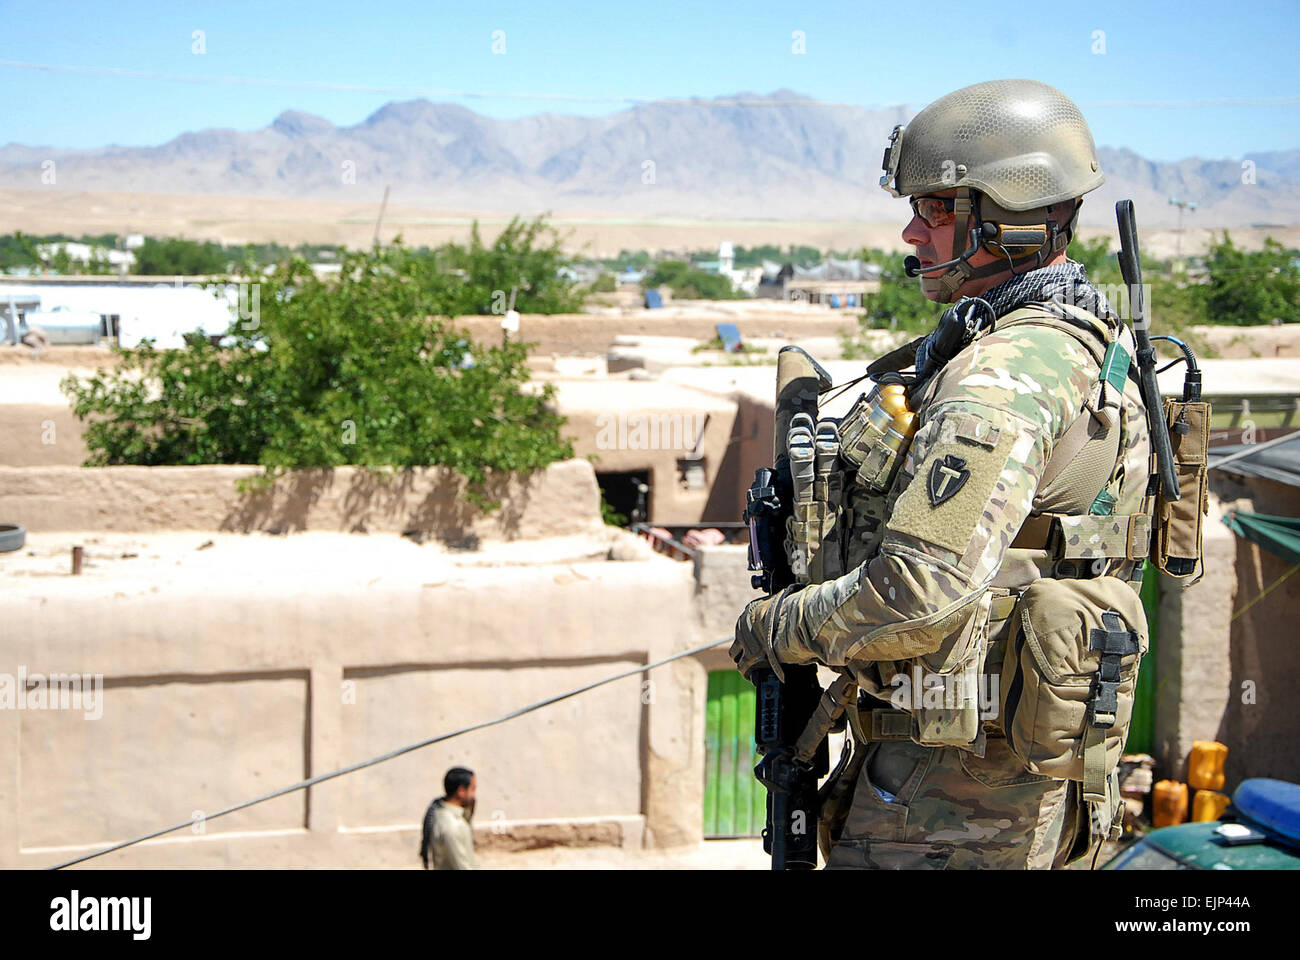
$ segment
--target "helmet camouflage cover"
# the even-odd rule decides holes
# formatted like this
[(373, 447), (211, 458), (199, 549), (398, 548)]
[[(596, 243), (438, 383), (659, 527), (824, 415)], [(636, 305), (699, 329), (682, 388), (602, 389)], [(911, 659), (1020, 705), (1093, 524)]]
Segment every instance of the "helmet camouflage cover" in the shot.
[(895, 127), (885, 158), (881, 186), (895, 196), (916, 196), (964, 186), (981, 193), (1009, 211), (1025, 211), (1076, 198), (1100, 186), (1104, 181), (1091, 131), (1077, 106), (1060, 91), (1044, 83), (1024, 78), (978, 83), (950, 93), (924, 108), (907, 125)]

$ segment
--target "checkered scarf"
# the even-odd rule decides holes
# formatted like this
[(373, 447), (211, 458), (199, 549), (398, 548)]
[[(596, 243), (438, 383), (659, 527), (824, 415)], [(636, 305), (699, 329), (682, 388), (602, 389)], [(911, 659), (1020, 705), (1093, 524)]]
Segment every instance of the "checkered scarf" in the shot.
[(1105, 296), (1092, 285), (1082, 264), (1068, 259), (1063, 263), (1039, 268), (1013, 277), (985, 292), (981, 298), (989, 303), (999, 318), (1027, 303), (1053, 301), (1075, 305), (1102, 319), (1111, 314), (1111, 308)]
[[(1059, 303), (1077, 306), (1102, 319), (1112, 315), (1110, 306), (1105, 296), (1092, 285), (1082, 264), (1068, 259), (1064, 263), (1039, 268), (1011, 278), (987, 291), (979, 298), (961, 298), (949, 308), (966, 322), (968, 330), (967, 344), (975, 335), (976, 329), (983, 325), (987, 315), (982, 315), (977, 301), (982, 300), (991, 307), (997, 319), (1028, 303)], [(915, 364), (917, 371), (929, 371), (922, 374), (922, 381), (929, 378), (946, 359), (931, 369), (932, 344), (939, 331), (939, 327), (916, 345)]]

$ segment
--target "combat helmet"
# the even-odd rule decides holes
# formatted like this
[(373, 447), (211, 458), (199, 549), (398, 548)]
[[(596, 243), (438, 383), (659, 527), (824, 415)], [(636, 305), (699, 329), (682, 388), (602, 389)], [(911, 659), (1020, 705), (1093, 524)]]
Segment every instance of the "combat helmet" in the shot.
[[(1090, 129), (1077, 106), (1059, 90), (1035, 80), (1011, 79), (978, 83), (948, 94), (923, 109), (908, 124), (895, 126), (885, 153), (880, 185), (894, 197), (915, 196), (956, 189), (954, 212), (960, 225), (973, 213), (974, 226), (969, 233), (954, 231), (952, 257), (941, 277), (921, 277), (922, 288), (949, 303), (964, 280), (1040, 265), (1070, 242), (1082, 196), (1105, 182)], [(1048, 219), (1044, 208), (1068, 200), (1077, 200), (1066, 222)], [(976, 269), (968, 261), (982, 246), (1000, 257), (999, 261)], [(908, 275), (919, 276), (919, 262), (910, 257)]]

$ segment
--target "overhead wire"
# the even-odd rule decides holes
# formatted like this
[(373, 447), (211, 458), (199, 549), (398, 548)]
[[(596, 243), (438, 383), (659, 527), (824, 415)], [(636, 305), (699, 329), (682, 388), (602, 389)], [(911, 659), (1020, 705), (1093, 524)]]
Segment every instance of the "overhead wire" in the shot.
[[(404, 746), (372, 758), (309, 778), (203, 816), (204, 823), (253, 806), (387, 761), (437, 743), (475, 731), (499, 724), (621, 679), (643, 673), (679, 659), (697, 654), (733, 640), (732, 636), (724, 637), (605, 678), (509, 712), (500, 716)], [(195, 820), (191, 819), (56, 864), (45, 869), (60, 870), (194, 825)]]
[[(181, 74), (91, 65), (56, 64), (0, 59), (0, 67), (13, 69), (208, 85), (243, 85), (369, 93), (393, 96), (411, 95), (478, 100), (523, 100), (633, 105), (755, 106), (759, 107), (804, 106), (874, 110), (904, 109), (924, 105), (907, 103), (867, 104), (821, 101), (808, 98), (769, 99), (756, 97), (682, 98), (621, 95), (587, 95), (555, 92), (470, 90), (431, 88), (414, 85), (382, 85), (313, 80), (299, 80), (214, 74)], [(1188, 109), (1253, 106), (1274, 107), (1300, 106), (1300, 94), (1267, 97), (1227, 97), (1151, 100), (1114, 100), (1080, 101), (1079, 106), (1086, 108), (1159, 109)]]

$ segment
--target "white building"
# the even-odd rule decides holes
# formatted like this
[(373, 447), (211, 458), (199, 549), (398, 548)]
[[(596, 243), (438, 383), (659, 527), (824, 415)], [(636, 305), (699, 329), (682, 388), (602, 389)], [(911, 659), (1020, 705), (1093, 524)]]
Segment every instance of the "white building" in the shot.
[(143, 339), (152, 338), (159, 348), (178, 348), (184, 346), (184, 334), (194, 332), (215, 336), (226, 332), (237, 318), (251, 325), (256, 323), (260, 310), (260, 290), (257, 284), (204, 284), (154, 280), (94, 280), (47, 278), (0, 278), (0, 341), (13, 342), (25, 329), (24, 318), (29, 314), (67, 313), (79, 316), (97, 315), (102, 319), (101, 335), (128, 347), (138, 346)]
[(53, 242), (38, 245), (36, 249), (41, 258), (48, 262), (62, 249), (74, 264), (88, 265), (94, 260), (105, 262), (117, 269), (129, 268), (135, 264), (135, 255), (130, 252), (78, 242)]
[(729, 241), (722, 241), (719, 245), (717, 272), (729, 279), (734, 290), (749, 296), (754, 296), (762, 279), (762, 267), (736, 269), (734, 265), (734, 245)]

